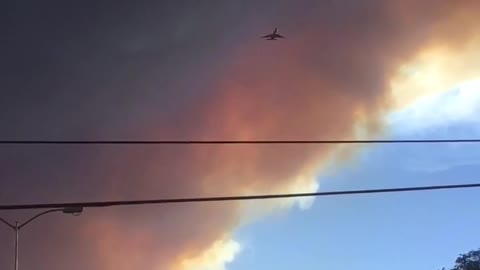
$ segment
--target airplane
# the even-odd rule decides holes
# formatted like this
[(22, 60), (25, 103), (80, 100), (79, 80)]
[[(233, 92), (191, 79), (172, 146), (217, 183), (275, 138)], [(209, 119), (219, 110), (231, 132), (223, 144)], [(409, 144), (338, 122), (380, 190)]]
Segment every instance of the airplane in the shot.
[(266, 38), (266, 40), (276, 40), (278, 38), (285, 38), (285, 37), (278, 34), (277, 35), (278, 30), (279, 29), (275, 28), (274, 32), (271, 34), (260, 37), (262, 38)]

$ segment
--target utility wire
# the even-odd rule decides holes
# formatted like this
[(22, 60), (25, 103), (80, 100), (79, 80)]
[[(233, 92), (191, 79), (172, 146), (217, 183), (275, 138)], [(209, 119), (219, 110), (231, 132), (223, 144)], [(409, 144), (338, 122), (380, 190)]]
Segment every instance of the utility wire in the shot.
[(480, 188), (480, 183), (473, 184), (446, 185), (432, 186), (407, 187), (401, 188), (379, 189), (354, 190), (322, 192), (304, 193), (273, 194), (267, 195), (232, 196), (214, 197), (204, 197), (161, 199), (146, 200), (114, 201), (81, 202), (69, 203), (57, 203), (35, 204), (5, 205), (0, 205), (0, 210), (12, 210), (35, 209), (63, 208), (70, 207), (76, 207), (91, 208), (116, 206), (137, 205), (165, 204), (170, 203), (188, 203), (211, 202), (230, 201), (253, 200), (276, 199), (283, 198), (306, 197), (314, 197), (340, 195), (368, 194), (375, 193), (404, 192), (449, 189), (472, 188)]
[(389, 144), (412, 143), (479, 143), (480, 139), (409, 139), (404, 140), (0, 140), (0, 144), (146, 144), (222, 144)]

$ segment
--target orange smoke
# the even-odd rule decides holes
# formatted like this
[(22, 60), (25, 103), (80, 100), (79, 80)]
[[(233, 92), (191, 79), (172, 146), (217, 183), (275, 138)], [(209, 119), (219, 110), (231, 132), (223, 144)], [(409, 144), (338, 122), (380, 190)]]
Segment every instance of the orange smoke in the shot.
[[(455, 32), (456, 39), (469, 41), (478, 24), (474, 12), (466, 12), (479, 5), (472, 1), (407, 1), (393, 1), (346, 15), (344, 25), (336, 17), (329, 21), (310, 17), (301, 19), (310, 24), (292, 37), (276, 42), (250, 41), (236, 54), (226, 59), (228, 66), (218, 77), (215, 87), (207, 95), (209, 101), (198, 105), (187, 132), (196, 139), (343, 139), (355, 137), (355, 127), (359, 123), (368, 129), (370, 136), (382, 131), (381, 115), (391, 106), (390, 81), (402, 64), (427, 47), (438, 44), (459, 45), (450, 39), (451, 27), (460, 21), (470, 25)], [(233, 195), (297, 191), (311, 191), (317, 188), (315, 178), (323, 162), (336, 148), (332, 146), (291, 145), (281, 146), (256, 146), (209, 146), (127, 147), (107, 151), (108, 155), (99, 159), (111, 173), (107, 178), (116, 196), (155, 197), (164, 194), (171, 196)], [(98, 219), (92, 219), (83, 231), (94, 240), (99, 268), (113, 270), (123, 270), (135, 268), (158, 269), (221, 269), (240, 249), (229, 235), (253, 212), (267, 214), (276, 209), (290, 207), (295, 201), (273, 201), (266, 204), (246, 204), (234, 203), (163, 206), (154, 208), (118, 210)], [(132, 183), (126, 179), (138, 179)]]

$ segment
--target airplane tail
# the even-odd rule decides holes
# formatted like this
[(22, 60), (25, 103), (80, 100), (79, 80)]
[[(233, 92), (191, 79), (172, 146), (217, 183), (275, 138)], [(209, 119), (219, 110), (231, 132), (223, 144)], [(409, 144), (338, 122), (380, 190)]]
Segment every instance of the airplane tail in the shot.
[(279, 29), (275, 28), (274, 33), (275, 34), (279, 31), (277, 30)]

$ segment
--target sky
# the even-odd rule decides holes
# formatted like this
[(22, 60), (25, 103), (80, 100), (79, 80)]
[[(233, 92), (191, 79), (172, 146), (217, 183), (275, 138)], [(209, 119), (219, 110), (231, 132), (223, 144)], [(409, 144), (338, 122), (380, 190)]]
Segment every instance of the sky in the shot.
[[(0, 130), (0, 139), (96, 140), (193, 139), (227, 140), (399, 138), (468, 138), (479, 136), (477, 114), (480, 102), (480, 25), (476, 18), (480, 3), (473, 0), (414, 0), (258, 1), (135, 1), (84, 1), (80, 3), (24, 1), (5, 1), (0, 4), (1, 30)], [(382, 269), (386, 268), (438, 269), (453, 263), (457, 254), (478, 247), (477, 221), (478, 190), (292, 200), (88, 209), (79, 218), (50, 213), (20, 231), (20, 268), (53, 269), (86, 269), (225, 270), (299, 267), (303, 269), (338, 268)], [(474, 182), (479, 159), (476, 145), (308, 146), (304, 145), (224, 146), (56, 145), (1, 145), (0, 204), (9, 204), (256, 194)], [(13, 266), (13, 234), (5, 225), (0, 230), (0, 269)], [(2, 211), (0, 216), (8, 220), (25, 220), (36, 211)], [(286, 38), (275, 42), (258, 39), (277, 27)]]

